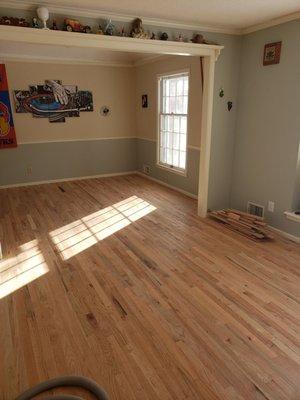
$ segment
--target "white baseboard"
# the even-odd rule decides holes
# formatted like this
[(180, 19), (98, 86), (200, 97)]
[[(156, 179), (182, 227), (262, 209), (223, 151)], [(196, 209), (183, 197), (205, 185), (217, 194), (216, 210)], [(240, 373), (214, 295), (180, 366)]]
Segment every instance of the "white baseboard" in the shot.
[(30, 182), (26, 182), (14, 184), (4, 185), (0, 186), (0, 190), (3, 189), (18, 187), (34, 186), (37, 185), (55, 183), (71, 181), (80, 180), (109, 177), (126, 175), (137, 174), (155, 182), (186, 195), (194, 199), (198, 198), (197, 196), (189, 192), (183, 190), (172, 185), (166, 183), (158, 179), (149, 176), (139, 171), (127, 171), (129, 172), (124, 172), (105, 174), (101, 174), (86, 176), (82, 176), (67, 178), (48, 180)]
[(6, 185), (0, 186), (0, 189), (12, 188), (17, 187), (22, 187), (38, 185), (45, 184), (63, 182), (88, 179), (99, 178), (118, 176), (134, 174), (137, 172), (135, 171), (127, 171), (129, 172), (124, 172), (105, 174), (100, 174), (88, 176), (81, 176), (77, 177), (65, 178), (50, 180), (38, 181), (13, 184)]
[(296, 243), (300, 244), (300, 237), (295, 236), (284, 231), (280, 230), (277, 228), (270, 226), (268, 226), (271, 230), (288, 239)]
[(198, 199), (198, 196), (184, 190), (164, 182), (158, 179), (154, 178), (139, 171), (137, 171), (136, 174), (137, 174), (155, 182), (159, 184), (174, 190), (179, 192), (185, 195), (194, 199)]

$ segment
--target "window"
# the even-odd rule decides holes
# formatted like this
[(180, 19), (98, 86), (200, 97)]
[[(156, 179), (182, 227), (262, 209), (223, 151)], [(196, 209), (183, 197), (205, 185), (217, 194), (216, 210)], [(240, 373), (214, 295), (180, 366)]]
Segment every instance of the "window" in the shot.
[(189, 77), (188, 72), (159, 77), (158, 87), (159, 89), (159, 135), (158, 158), (158, 164), (165, 167), (184, 173), (186, 169), (187, 143), (187, 129), (188, 107)]

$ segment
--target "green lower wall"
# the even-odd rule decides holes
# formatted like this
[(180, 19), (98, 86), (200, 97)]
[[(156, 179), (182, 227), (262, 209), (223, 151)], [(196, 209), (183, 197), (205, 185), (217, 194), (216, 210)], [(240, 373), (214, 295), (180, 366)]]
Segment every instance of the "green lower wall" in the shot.
[[(110, 139), (85, 141), (72, 141), (45, 143), (23, 144), (14, 149), (9, 149), (1, 150), (0, 157), (0, 186), (7, 185), (42, 181), (112, 173), (135, 171), (137, 164), (137, 141), (135, 138)], [(32, 173), (28, 175), (27, 171), (28, 167), (32, 167)]]
[[(188, 149), (188, 172), (186, 177), (167, 171), (156, 166), (156, 142), (137, 138), (123, 138), (121, 139), (111, 139), (80, 141), (73, 141), (42, 143), (22, 144), (16, 148), (1, 150), (0, 157), (0, 186), (79, 177), (137, 171), (142, 171), (144, 163), (151, 167), (150, 176), (163, 182), (195, 195), (198, 193), (199, 167), (199, 150)], [(32, 172), (28, 175), (28, 168), (32, 168)]]
[(187, 165), (187, 176), (182, 176), (173, 172), (170, 172), (157, 166), (156, 163), (156, 143), (157, 142), (143, 139), (137, 139), (137, 169), (142, 172), (143, 170), (143, 165), (145, 164), (150, 166), (150, 172), (149, 176), (162, 181), (163, 182), (178, 188), (194, 195), (198, 195), (199, 169), (199, 163), (200, 151), (195, 149), (188, 148)]

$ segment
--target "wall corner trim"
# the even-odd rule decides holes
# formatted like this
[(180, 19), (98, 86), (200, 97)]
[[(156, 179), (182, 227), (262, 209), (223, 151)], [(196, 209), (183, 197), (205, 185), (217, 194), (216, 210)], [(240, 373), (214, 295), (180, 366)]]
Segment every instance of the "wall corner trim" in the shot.
[(286, 23), (295, 20), (300, 19), (300, 12), (296, 12), (291, 14), (286, 15), (266, 21), (266, 22), (258, 24), (242, 29), (241, 34), (244, 35), (268, 28)]

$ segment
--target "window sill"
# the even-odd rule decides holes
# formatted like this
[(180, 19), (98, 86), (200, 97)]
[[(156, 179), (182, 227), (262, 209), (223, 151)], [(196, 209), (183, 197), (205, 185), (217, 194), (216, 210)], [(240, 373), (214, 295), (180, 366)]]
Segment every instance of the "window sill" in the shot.
[(169, 172), (171, 172), (181, 176), (186, 177), (187, 175), (187, 171), (185, 170), (186, 171), (181, 171), (175, 168), (173, 168), (163, 165), (159, 163), (156, 164), (157, 167)]
[(296, 222), (300, 223), (300, 215), (296, 215), (295, 212), (286, 211), (285, 213), (284, 211), (284, 213), (288, 219), (293, 221)]

